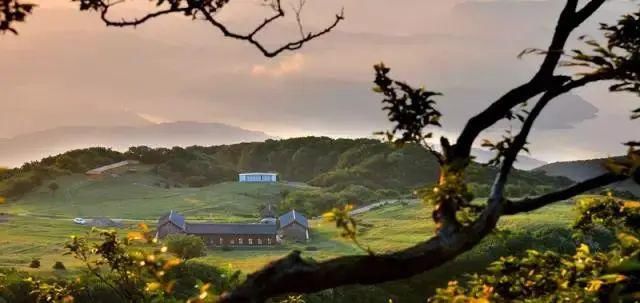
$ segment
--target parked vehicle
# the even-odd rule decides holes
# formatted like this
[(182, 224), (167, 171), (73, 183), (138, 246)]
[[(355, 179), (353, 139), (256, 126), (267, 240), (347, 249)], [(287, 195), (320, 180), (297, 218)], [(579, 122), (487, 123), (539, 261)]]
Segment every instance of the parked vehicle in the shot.
[(73, 221), (74, 223), (83, 225), (87, 223), (85, 219), (81, 218), (74, 218)]

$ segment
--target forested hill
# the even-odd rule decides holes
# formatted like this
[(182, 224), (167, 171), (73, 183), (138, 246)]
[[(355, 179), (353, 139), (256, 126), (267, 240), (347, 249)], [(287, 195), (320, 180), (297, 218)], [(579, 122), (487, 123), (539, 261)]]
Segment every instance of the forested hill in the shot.
[[(339, 190), (355, 185), (374, 190), (392, 190), (398, 192), (409, 192), (413, 189), (437, 181), (438, 165), (434, 158), (421, 147), (411, 145), (398, 149), (373, 139), (334, 139), (323, 137), (305, 137), (290, 139), (207, 147), (166, 148), (133, 147), (124, 153), (102, 148), (75, 150), (39, 161), (26, 164), (20, 168), (0, 172), (0, 189), (5, 196), (17, 196), (29, 190), (29, 185), (37, 186), (47, 179), (58, 174), (81, 173), (93, 168), (125, 159), (137, 160), (155, 167), (154, 172), (172, 185), (197, 187), (237, 179), (237, 172), (260, 171), (274, 171), (279, 173), (281, 180), (308, 183), (315, 186)], [(517, 171), (510, 180), (509, 191), (516, 195), (535, 193), (570, 184), (570, 180), (560, 177), (549, 177), (540, 172)], [(474, 164), (467, 177), (472, 184), (473, 190), (481, 195), (487, 193), (496, 169)]]
[[(574, 181), (579, 182), (597, 176), (606, 172), (606, 169), (604, 165), (608, 158), (601, 158), (599, 159), (595, 159), (574, 161), (558, 162), (545, 165), (535, 169), (534, 171), (543, 172), (550, 176), (559, 176), (566, 177)], [(630, 180), (629, 180), (614, 184), (610, 188), (621, 191), (628, 191), (639, 197), (640, 195), (640, 186)]]

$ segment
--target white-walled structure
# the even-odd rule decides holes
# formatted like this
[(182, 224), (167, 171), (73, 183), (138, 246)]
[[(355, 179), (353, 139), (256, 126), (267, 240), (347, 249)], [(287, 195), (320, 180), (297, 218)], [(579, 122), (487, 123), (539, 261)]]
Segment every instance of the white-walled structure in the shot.
[(255, 172), (253, 173), (240, 173), (239, 176), (239, 182), (262, 182), (264, 183), (277, 182), (277, 173), (261, 173)]

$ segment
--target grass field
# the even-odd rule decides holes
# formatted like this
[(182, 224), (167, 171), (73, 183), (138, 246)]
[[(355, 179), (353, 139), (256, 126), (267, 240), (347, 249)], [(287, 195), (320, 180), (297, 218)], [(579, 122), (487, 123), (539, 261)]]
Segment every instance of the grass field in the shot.
[[(72, 235), (82, 235), (90, 228), (74, 224), (69, 220), (74, 217), (98, 217), (125, 218), (128, 227), (142, 221), (154, 227), (158, 217), (171, 209), (184, 213), (189, 220), (205, 220), (243, 222), (254, 222), (259, 218), (257, 208), (261, 203), (276, 202), (282, 189), (305, 190), (297, 185), (224, 183), (202, 188), (164, 188), (153, 185), (156, 181), (151, 173), (140, 172), (96, 181), (87, 180), (84, 176), (67, 176), (57, 179), (62, 188), (54, 195), (44, 188), (31, 193), (19, 200), (0, 205), (0, 213), (10, 213), (8, 221), (0, 224), (0, 267), (14, 267), (46, 275), (62, 273), (51, 270), (54, 261), (63, 261), (71, 271), (80, 268), (81, 264), (67, 256), (62, 256), (64, 242)], [(499, 224), (500, 234), (489, 237), (474, 249), (462, 255), (456, 260), (429, 273), (389, 287), (389, 292), (410, 292), (419, 299), (458, 274), (482, 270), (490, 262), (504, 255), (519, 253), (526, 249), (571, 251), (574, 245), (569, 227), (575, 215), (571, 203), (559, 203), (528, 214), (504, 217)], [(411, 246), (433, 235), (434, 229), (429, 208), (419, 203), (395, 203), (356, 216), (360, 222), (359, 241), (375, 252), (393, 251)], [(319, 220), (310, 220), (312, 241), (304, 244), (287, 244), (272, 248), (257, 249), (211, 250), (197, 261), (247, 272), (255, 271), (270, 261), (282, 257), (294, 249), (302, 251), (304, 257), (322, 260), (349, 254), (365, 254), (362, 250), (349, 241), (339, 237), (339, 231), (330, 223)], [(39, 258), (43, 264), (40, 269), (28, 269), (31, 258)], [(125, 234), (131, 226), (120, 231)]]
[[(61, 255), (62, 245), (70, 235), (84, 234), (90, 228), (77, 225), (65, 218), (33, 217), (29, 215), (14, 215), (5, 223), (0, 223), (0, 267), (18, 267), (25, 270), (32, 258), (40, 258), (43, 263), (42, 271), (48, 271), (51, 264), (59, 260), (67, 263), (72, 266), (77, 263)], [(376, 209), (358, 216), (361, 225), (359, 238), (361, 242), (376, 252), (392, 251), (408, 247), (421, 241), (433, 234), (434, 228), (428, 209), (420, 204), (395, 204)], [(203, 262), (231, 267), (246, 272), (254, 271), (270, 261), (285, 255), (293, 249), (301, 250), (305, 256), (320, 260), (348, 254), (358, 254), (365, 253), (349, 241), (338, 237), (339, 231), (330, 223), (319, 220), (311, 220), (312, 234), (312, 241), (304, 244), (289, 244), (274, 248), (252, 250), (240, 249), (228, 251), (211, 250), (206, 257), (199, 258)], [(565, 203), (552, 206), (531, 214), (506, 217), (500, 222), (500, 228), (511, 232), (511, 241), (531, 242), (510, 245), (517, 247), (512, 249), (497, 237), (489, 238), (471, 253), (471, 258), (495, 256), (520, 249), (523, 245), (536, 248), (557, 247), (558, 243), (553, 234), (563, 230), (567, 231), (573, 216), (572, 207)], [(248, 219), (235, 216), (236, 221)], [(148, 224), (153, 226), (154, 222), (149, 219)], [(115, 215), (125, 217), (111, 210)], [(132, 213), (140, 217), (144, 216)], [(62, 211), (62, 207), (57, 210)]]
[(259, 184), (228, 182), (200, 188), (166, 188), (155, 185), (161, 180), (156, 175), (146, 172), (150, 168), (141, 166), (136, 173), (128, 173), (117, 177), (107, 176), (100, 180), (91, 180), (82, 175), (75, 175), (59, 177), (54, 181), (60, 185), (60, 189), (53, 195), (47, 188), (48, 183), (18, 200), (0, 206), (0, 212), (37, 216), (72, 218), (77, 217), (103, 217), (148, 220), (154, 220), (173, 209), (191, 217), (224, 221), (230, 220), (253, 219), (258, 215), (258, 206), (267, 203), (278, 203), (282, 189), (304, 190), (304, 187), (281, 184)]

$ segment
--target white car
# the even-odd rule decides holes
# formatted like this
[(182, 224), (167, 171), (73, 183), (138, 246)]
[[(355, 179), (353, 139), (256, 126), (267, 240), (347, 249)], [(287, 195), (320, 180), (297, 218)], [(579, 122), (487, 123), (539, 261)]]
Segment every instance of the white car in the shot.
[(74, 218), (73, 221), (74, 223), (83, 225), (87, 223), (85, 219), (81, 218)]

